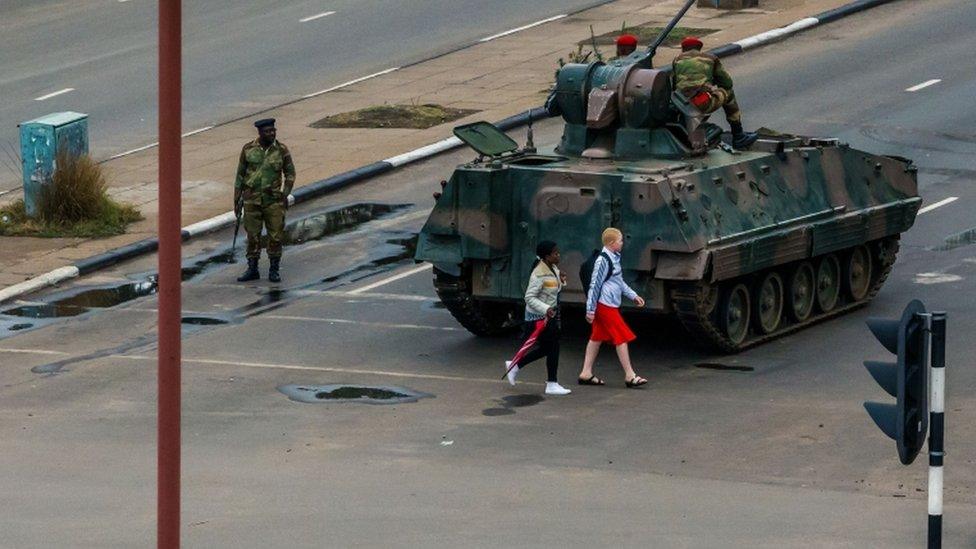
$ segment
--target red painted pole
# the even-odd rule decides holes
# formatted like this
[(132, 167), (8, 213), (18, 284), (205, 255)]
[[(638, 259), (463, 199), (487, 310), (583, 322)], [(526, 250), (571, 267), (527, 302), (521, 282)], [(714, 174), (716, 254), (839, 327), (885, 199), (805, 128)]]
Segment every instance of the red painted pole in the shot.
[(159, 0), (158, 19), (158, 75), (159, 109), (158, 115), (159, 147), (158, 167), (159, 190), (158, 234), (159, 240), (158, 263), (159, 278), (158, 347), (158, 388), (157, 507), (157, 546), (161, 549), (171, 549), (180, 547), (181, 369), (181, 94), (181, 0)]

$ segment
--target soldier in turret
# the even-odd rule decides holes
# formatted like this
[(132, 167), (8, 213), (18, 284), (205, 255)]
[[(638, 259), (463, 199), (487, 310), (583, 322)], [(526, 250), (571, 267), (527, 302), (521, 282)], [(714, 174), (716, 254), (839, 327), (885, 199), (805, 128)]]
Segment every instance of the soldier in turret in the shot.
[(249, 268), (236, 280), (243, 282), (259, 279), (258, 262), (260, 257), (262, 228), (266, 228), (268, 237), (267, 252), (270, 262), (268, 278), (272, 282), (280, 282), (280, 263), (283, 245), (285, 213), (288, 206), (288, 197), (294, 185), (296, 173), (289, 149), (276, 139), (275, 118), (257, 120), (254, 124), (260, 137), (244, 145), (241, 153), (235, 183), (235, 214), (239, 217), (243, 216), (243, 225), (247, 234), (247, 245), (246, 256)]
[(701, 51), (704, 43), (696, 37), (688, 36), (681, 41), (682, 52), (673, 60), (673, 74), (675, 89), (688, 98), (689, 102), (704, 113), (711, 113), (722, 107), (732, 130), (732, 145), (737, 149), (745, 149), (752, 145), (758, 137), (756, 133), (744, 131), (741, 122), (741, 113), (734, 94), (732, 78), (715, 55)]
[(616, 56), (610, 60), (622, 58), (630, 55), (636, 51), (638, 45), (638, 41), (637, 37), (631, 34), (623, 34), (616, 39)]

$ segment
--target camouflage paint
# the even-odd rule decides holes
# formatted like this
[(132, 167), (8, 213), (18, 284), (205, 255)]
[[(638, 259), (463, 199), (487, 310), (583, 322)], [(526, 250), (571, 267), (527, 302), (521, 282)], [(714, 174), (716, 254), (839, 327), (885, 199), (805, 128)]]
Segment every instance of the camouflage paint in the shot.
[[(566, 124), (558, 146), (509, 153), (460, 165), (447, 183), (419, 237), (416, 259), (434, 263), (437, 292), (457, 319), (476, 334), (498, 333), (515, 317), (539, 240), (557, 241), (562, 253), (561, 269), (570, 276), (561, 301), (580, 304), (586, 299), (576, 273), (591, 251), (600, 247), (600, 233), (610, 225), (624, 232), (622, 263), (625, 281), (648, 299), (649, 310), (676, 313), (689, 330), (728, 352), (765, 340), (766, 335), (735, 342), (712, 317), (719, 288), (751, 274), (869, 243), (873, 261), (880, 261), (870, 292), (876, 292), (888, 274), (899, 234), (911, 227), (921, 202), (917, 192), (916, 171), (909, 160), (875, 155), (829, 140), (783, 135), (765, 136), (748, 151), (737, 152), (717, 144), (721, 129), (707, 122), (700, 126), (709, 147), (694, 149), (682, 116), (671, 104), (670, 70), (651, 70), (649, 56), (635, 55), (606, 64), (566, 65), (559, 72), (549, 111), (561, 113)], [(858, 304), (847, 301), (840, 312)], [(786, 325), (784, 333), (803, 325)]]

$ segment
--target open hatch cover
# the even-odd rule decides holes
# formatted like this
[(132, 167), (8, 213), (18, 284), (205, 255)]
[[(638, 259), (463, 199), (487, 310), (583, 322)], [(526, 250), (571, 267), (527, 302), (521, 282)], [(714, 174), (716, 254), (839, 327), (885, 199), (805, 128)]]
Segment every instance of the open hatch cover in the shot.
[(518, 147), (517, 143), (496, 127), (485, 120), (455, 127), (453, 131), (454, 135), (482, 155), (495, 156), (516, 150)]

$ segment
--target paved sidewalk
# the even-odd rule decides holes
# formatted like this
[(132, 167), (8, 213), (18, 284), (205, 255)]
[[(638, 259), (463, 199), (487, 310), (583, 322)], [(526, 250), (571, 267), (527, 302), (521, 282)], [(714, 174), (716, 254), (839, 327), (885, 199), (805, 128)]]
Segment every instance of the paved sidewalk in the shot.
[[(547, 24), (482, 43), (337, 90), (261, 113), (278, 119), (279, 136), (292, 150), (298, 171), (297, 187), (449, 137), (452, 126), (476, 120), (499, 120), (543, 103), (559, 58), (576, 49), (576, 42), (589, 36), (590, 24), (598, 35), (618, 29), (623, 24), (666, 23), (682, 4), (679, 0), (619, 0)], [(0, 237), (0, 289), (71, 263), (156, 234), (157, 152), (154, 148), (105, 162), (114, 198), (138, 205), (146, 220), (133, 225), (127, 234), (105, 239), (51, 239)], [(229, 123), (183, 139), (183, 226), (230, 211), (234, 173), (241, 145), (255, 136), (250, 119)], [(682, 26), (717, 29), (705, 38), (706, 48), (732, 42), (844, 4), (849, 0), (763, 0), (761, 9), (733, 11), (692, 8), (681, 22)], [(400, 129), (313, 129), (308, 124), (329, 115), (380, 104), (426, 104), (481, 110), (468, 118), (424, 130)], [(657, 59), (670, 61), (676, 50), (661, 49)], [(11, 193), (0, 200), (11, 201), (19, 193)]]

